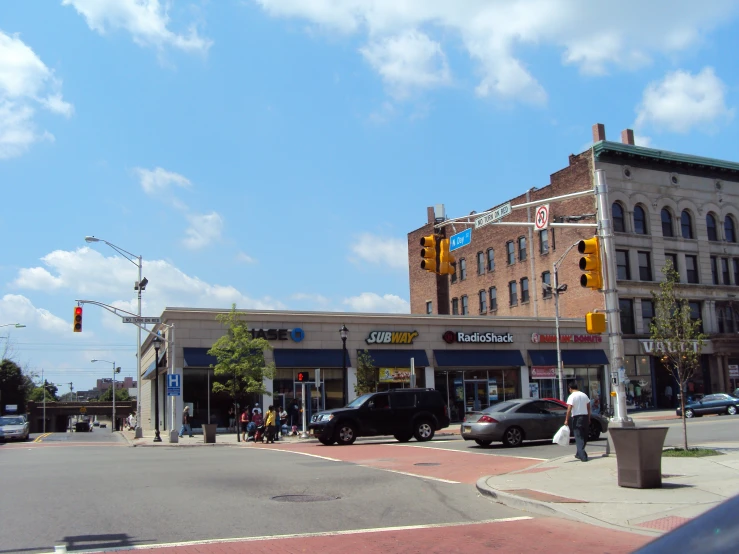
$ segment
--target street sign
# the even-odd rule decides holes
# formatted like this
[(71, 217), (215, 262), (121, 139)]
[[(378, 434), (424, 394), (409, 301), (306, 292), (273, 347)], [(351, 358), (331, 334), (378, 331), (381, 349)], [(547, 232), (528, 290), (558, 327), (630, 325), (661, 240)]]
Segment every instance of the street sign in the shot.
[(449, 250), (452, 251), (467, 245), (471, 243), (471, 234), (472, 228), (467, 229), (454, 235), (450, 239), (450, 246)]
[(123, 317), (122, 320), (123, 323), (151, 324), (156, 324), (161, 323), (161, 317)]
[(474, 220), (475, 225), (475, 229), (477, 229), (488, 224), (496, 221), (511, 213), (511, 206), (510, 202), (509, 202), (498, 207), (484, 215)]
[(80, 413), (85, 414), (87, 410), (87, 408), (83, 406), (83, 407), (80, 408)]
[(167, 374), (167, 396), (181, 396), (180, 388), (181, 380), (179, 374)]
[(549, 213), (549, 204), (544, 204), (536, 208), (535, 219), (535, 226), (536, 230), (543, 230), (548, 227)]
[(167, 390), (167, 396), (170, 397), (175, 396), (179, 396), (181, 395), (179, 387), (168, 387)]

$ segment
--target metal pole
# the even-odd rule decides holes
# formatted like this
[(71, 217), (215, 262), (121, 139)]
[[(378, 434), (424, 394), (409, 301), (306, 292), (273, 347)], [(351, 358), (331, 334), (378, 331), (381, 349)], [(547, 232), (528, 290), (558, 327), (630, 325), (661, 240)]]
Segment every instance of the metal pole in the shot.
[(616, 288), (615, 247), (610, 211), (606, 178), (604, 170), (595, 170), (595, 191), (597, 203), (598, 233), (601, 245), (601, 255), (604, 283), (603, 282), (611, 357), (610, 369), (617, 368), (618, 372), (615, 387), (617, 399), (613, 421), (622, 426), (634, 426), (633, 420), (627, 414), (624, 382), (625, 376), (623, 342), (620, 321), (618, 292)]
[(564, 395), (563, 376), (562, 358), (560, 338), (559, 311), (559, 295), (558, 268), (555, 262), (553, 266), (554, 280), (554, 287), (551, 289), (554, 295), (555, 305), (555, 326), (557, 361), (557, 374), (559, 383), (559, 399), (564, 401), (565, 399)]
[(46, 384), (44, 378), (44, 369), (42, 369), (42, 376), (43, 398), (43, 423), (42, 427), (43, 429), (43, 433), (46, 433)]
[[(143, 438), (142, 419), (142, 391), (141, 368), (141, 328), (137, 324), (137, 419), (135, 433), (135, 438)], [(137, 316), (141, 318), (141, 288), (140, 284), (142, 280), (142, 256), (138, 256), (138, 284), (137, 282), (138, 301)]]
[(116, 372), (116, 366), (114, 361), (113, 363), (113, 369), (112, 392), (112, 420), (111, 433), (115, 432), (116, 424), (116, 419), (115, 400), (116, 390), (115, 386), (116, 382), (115, 378)]
[(159, 359), (158, 355), (159, 351), (158, 347), (155, 347), (155, 361), (154, 376), (154, 380), (155, 408), (155, 434), (153, 442), (161, 442), (162, 440), (160, 435), (159, 424), (159, 388), (158, 383), (159, 379), (158, 375)]
[(301, 385), (302, 393), (303, 408), (302, 413), (302, 431), (300, 437), (303, 438), (310, 438), (307, 432), (306, 409), (306, 386), (304, 381)]
[[(171, 426), (169, 443), (178, 443), (178, 435), (176, 419), (176, 396), (171, 396)], [(169, 347), (170, 365), (170, 374), (175, 375), (175, 328), (173, 323), (169, 329), (170, 341)], [(180, 381), (180, 395), (184, 395), (184, 374), (183, 377)]]

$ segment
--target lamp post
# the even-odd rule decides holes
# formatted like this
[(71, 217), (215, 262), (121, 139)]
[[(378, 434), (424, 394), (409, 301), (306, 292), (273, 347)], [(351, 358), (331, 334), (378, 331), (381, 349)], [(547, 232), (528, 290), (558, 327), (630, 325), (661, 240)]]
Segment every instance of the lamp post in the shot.
[[(137, 256), (103, 239), (97, 238), (93, 236), (85, 236), (86, 243), (102, 242), (108, 245), (125, 258), (138, 267), (138, 279), (135, 283), (134, 288), (138, 293), (138, 304), (137, 315), (141, 318), (141, 293), (145, 288), (148, 281), (146, 278), (142, 278), (142, 255)], [(135, 438), (140, 438), (144, 435), (141, 425), (141, 399), (142, 395), (141, 390), (141, 328), (137, 324), (137, 423), (135, 431)]]
[(0, 325), (0, 327), (3, 327), (12, 326), (16, 328), (25, 328), (26, 326), (26, 325), (18, 323), (10, 323), (8, 324), (4, 324)]
[(111, 432), (115, 432), (116, 428), (116, 411), (115, 407), (116, 385), (115, 375), (120, 372), (120, 367), (116, 368), (115, 362), (107, 361), (108, 360), (93, 359), (90, 363), (100, 362), (111, 363), (113, 368), (112, 393), (112, 419)]
[(347, 367), (347, 357), (346, 342), (348, 335), (349, 330), (343, 323), (340, 329), (340, 335), (342, 342), (342, 368), (343, 370), (342, 375), (347, 387), (344, 392), (345, 396), (345, 401), (348, 400), (348, 380), (346, 375)]
[(159, 356), (159, 351), (162, 340), (157, 335), (151, 340), (155, 350), (154, 386), (155, 404), (155, 436), (152, 442), (162, 442), (159, 429), (159, 395), (158, 378)]

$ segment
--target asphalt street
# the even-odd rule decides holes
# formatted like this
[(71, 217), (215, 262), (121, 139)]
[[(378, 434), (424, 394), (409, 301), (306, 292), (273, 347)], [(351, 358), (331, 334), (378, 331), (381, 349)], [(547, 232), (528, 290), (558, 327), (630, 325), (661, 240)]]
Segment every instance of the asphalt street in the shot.
[[(728, 415), (719, 416), (713, 415), (687, 420), (688, 444), (706, 444), (739, 441), (739, 415), (732, 416)], [(682, 419), (662, 421), (639, 421), (638, 426), (668, 426), (668, 432), (665, 442), (665, 446), (683, 446), (683, 434)]]

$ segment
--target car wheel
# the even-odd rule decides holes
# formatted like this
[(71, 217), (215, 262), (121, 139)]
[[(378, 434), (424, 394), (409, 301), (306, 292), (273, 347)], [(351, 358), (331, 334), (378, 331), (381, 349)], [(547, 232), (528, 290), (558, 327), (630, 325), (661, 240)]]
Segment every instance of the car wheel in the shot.
[(685, 417), (688, 418), (693, 418), (695, 415), (694, 411), (691, 409), (686, 409), (685, 412)]
[(395, 434), (394, 436), (397, 441), (403, 443), (410, 441), (410, 440), (413, 436), (414, 435), (407, 433), (403, 433), (405, 434)]
[(600, 424), (594, 421), (590, 422), (588, 437), (588, 441), (594, 441), (599, 439), (601, 433), (601, 429)]
[(491, 445), (493, 441), (491, 440), (474, 439), (478, 446), (484, 447), (487, 447)]
[(507, 429), (503, 436), (503, 442), (506, 446), (511, 447), (516, 447), (521, 445), (524, 439), (524, 434), (522, 429), (514, 426)]
[(335, 435), (336, 442), (341, 445), (350, 445), (354, 443), (356, 439), (356, 431), (354, 427), (351, 423), (341, 423), (337, 428)]
[(416, 423), (414, 433), (416, 440), (420, 442), (429, 441), (434, 438), (435, 431), (431, 423), (427, 420), (422, 420)]
[(736, 415), (737, 411), (737, 410), (736, 406), (729, 406), (727, 410), (727, 413), (730, 415)]
[(330, 446), (334, 444), (336, 442), (332, 439), (328, 438), (319, 438), (319, 442), (324, 445), (326, 446)]

